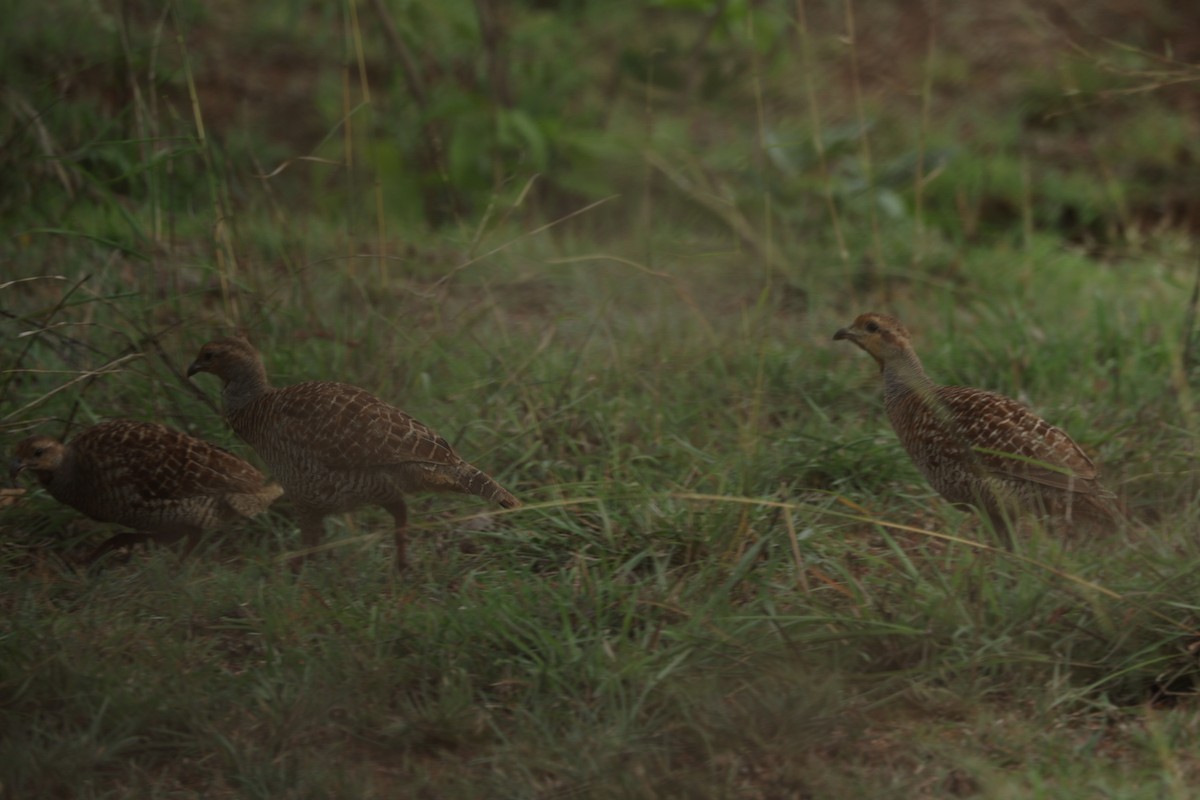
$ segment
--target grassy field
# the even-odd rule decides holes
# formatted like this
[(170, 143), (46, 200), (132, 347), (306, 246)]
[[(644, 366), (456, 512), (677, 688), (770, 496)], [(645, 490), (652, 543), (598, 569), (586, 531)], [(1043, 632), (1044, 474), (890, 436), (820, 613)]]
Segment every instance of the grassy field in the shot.
[[(328, 522), (330, 554), (293, 575), (285, 561), (300, 546), (286, 507), (209, 538), (191, 559), (152, 549), (87, 571), (77, 560), (108, 533), (28, 483), (0, 497), (0, 795), (7, 797), (508, 798), (1193, 797), (1200, 789), (1196, 684), (1200, 628), (1196, 294), (1200, 211), (1200, 18), (1171, 4), (963, 2), (933, 13), (898, 4), (490, 3), (126, 3), (18, 0), (0, 52), (7, 79), (1, 128), (0, 424), (5, 452), (32, 431), (63, 435), (110, 416), (163, 421), (254, 458), (220, 420), (216, 381), (182, 374), (204, 340), (242, 330), (262, 349), (276, 384), (331, 377), (364, 386), (431, 425), (526, 503), (508, 513), (463, 496), (414, 497), (409, 571), (392, 572), (388, 516), (372, 508)], [(979, 519), (948, 507), (922, 480), (886, 425), (874, 363), (831, 334), (872, 308), (903, 317), (932, 376), (1015, 395), (1076, 437), (1129, 508), (1131, 528), (1106, 538), (1066, 540), (1030, 525), (1012, 552), (994, 549)]]

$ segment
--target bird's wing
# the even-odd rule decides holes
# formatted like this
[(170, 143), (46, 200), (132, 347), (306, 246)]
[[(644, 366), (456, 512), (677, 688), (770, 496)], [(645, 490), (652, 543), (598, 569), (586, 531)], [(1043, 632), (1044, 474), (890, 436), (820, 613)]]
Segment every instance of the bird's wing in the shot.
[(307, 455), (314, 456), (330, 469), (354, 469), (368, 467), (383, 467), (415, 462), (444, 465), (455, 465), (461, 460), (448, 443), (429, 427), (364, 390), (347, 384), (315, 381), (275, 389), (255, 405), (254, 414), (264, 421), (264, 430), (302, 448)]
[(1062, 490), (1087, 493), (1095, 491), (1097, 471), (1091, 460), (1066, 432), (1042, 419), (1017, 401), (997, 394), (967, 387), (942, 387), (937, 393), (937, 398), (984, 469), (997, 475), (1031, 481)]
[(171, 500), (236, 493), (252, 493), (262, 489), (265, 479), (261, 472), (240, 458), (217, 446), (164, 425), (126, 420), (115, 420), (95, 426), (72, 440), (70, 445), (92, 468), (106, 471), (108, 482), (126, 485), (139, 496), (147, 500)]

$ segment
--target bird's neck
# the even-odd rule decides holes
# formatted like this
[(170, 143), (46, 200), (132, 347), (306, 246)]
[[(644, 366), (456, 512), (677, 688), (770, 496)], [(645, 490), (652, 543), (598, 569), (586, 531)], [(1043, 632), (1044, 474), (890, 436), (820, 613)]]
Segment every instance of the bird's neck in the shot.
[(247, 364), (236, 373), (230, 376), (222, 391), (222, 400), (226, 416), (237, 413), (271, 390), (271, 386), (266, 375), (265, 369), (261, 362), (256, 360), (251, 364)]
[(34, 474), (42, 485), (56, 497), (60, 494), (69, 494), (75, 480), (75, 459), (73, 450), (69, 447), (64, 447), (59, 458), (52, 469), (40, 470), (34, 470)]
[(884, 394), (885, 404), (891, 405), (912, 394), (924, 396), (933, 392), (937, 387), (926, 373), (917, 355), (910, 350), (891, 359), (881, 367), (884, 381)]

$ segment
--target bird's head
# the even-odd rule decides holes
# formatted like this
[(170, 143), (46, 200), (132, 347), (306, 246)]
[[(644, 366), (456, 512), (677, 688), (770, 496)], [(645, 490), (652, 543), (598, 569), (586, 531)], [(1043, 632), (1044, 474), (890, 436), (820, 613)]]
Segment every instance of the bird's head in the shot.
[(213, 340), (203, 345), (186, 371), (189, 378), (201, 372), (210, 372), (226, 383), (247, 369), (254, 369), (261, 363), (258, 353), (246, 339), (229, 337)]
[(834, 335), (833, 340), (849, 340), (872, 356), (882, 369), (890, 362), (894, 363), (898, 357), (911, 357), (912, 350), (909, 333), (899, 320), (888, 315), (875, 312), (868, 312), (857, 317), (851, 326), (839, 329)]
[(50, 474), (61, 465), (64, 453), (64, 445), (52, 437), (41, 435), (36, 435), (25, 439), (17, 444), (9, 469), (10, 479), (14, 481), (22, 471), (29, 470), (42, 477)]

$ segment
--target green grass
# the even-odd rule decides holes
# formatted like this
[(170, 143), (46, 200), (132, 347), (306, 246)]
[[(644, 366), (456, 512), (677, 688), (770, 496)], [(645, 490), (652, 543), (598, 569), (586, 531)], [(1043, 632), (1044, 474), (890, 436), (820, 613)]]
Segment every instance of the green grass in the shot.
[[(164, 421), (255, 459), (219, 419), (216, 381), (181, 377), (202, 342), (242, 327), (263, 350), (276, 383), (334, 377), (364, 386), (430, 424), (527, 503), (501, 514), (467, 497), (414, 497), (409, 571), (392, 573), (388, 515), (374, 508), (329, 520), (325, 555), (294, 576), (285, 563), (300, 543), (285, 508), (211, 537), (189, 561), (155, 550), (87, 572), (75, 562), (108, 532), (32, 487), (0, 516), (0, 795), (16, 797), (738, 797), (1191, 797), (1200, 783), (1195, 695), (1197, 603), (1195, 348), (1188, 318), (1196, 255), (1186, 201), (1195, 149), (1189, 106), (1168, 86), (1127, 94), (1151, 66), (1186, 76), (1187, 64), (1156, 61), (1159, 35), (1187, 35), (1170, 16), (1121, 40), (1143, 49), (1063, 48), (1049, 22), (1007, 7), (995, 32), (1030, 63), (997, 72), (971, 18), (946, 14), (934, 40), (894, 35), (894, 14), (856, 7), (857, 40), (844, 37), (845, 7), (810, 8), (806, 24), (735, 2), (714, 23), (686, 2), (603, 13), (583, 2), (554, 13), (519, 5), (503, 22), (508, 50), (479, 47), (477, 5), (423, 5), (397, 21), (419, 51), (415, 19), (429, 30), (423, 65), (437, 103), (463, 117), (453, 149), (457, 211), (436, 211), (437, 178), (421, 160), (418, 121), (454, 119), (414, 109), (388, 42), (342, 7), (335, 37), (332, 10), (280, 3), (258, 10), (193, 6), (113, 15), (72, 59), (55, 59), (68, 43), (34, 5), (19, 10), (37, 35), (5, 34), (15, 111), (2, 125), (6, 275), (0, 282), (0, 425), (6, 449), (31, 430), (59, 435), (114, 415)], [(1126, 535), (1066, 541), (1032, 524), (1007, 553), (976, 518), (945, 506), (916, 472), (886, 425), (875, 364), (831, 335), (869, 308), (900, 315), (934, 378), (1021, 397), (1092, 452), (1135, 520)], [(506, 59), (514, 112), (499, 115), (487, 74)], [(1078, 8), (1074, 23), (1101, 37), (1121, 28), (1106, 15)], [(230, 65), (268, 90), (246, 96)], [(354, 34), (363, 34), (364, 84)]]

